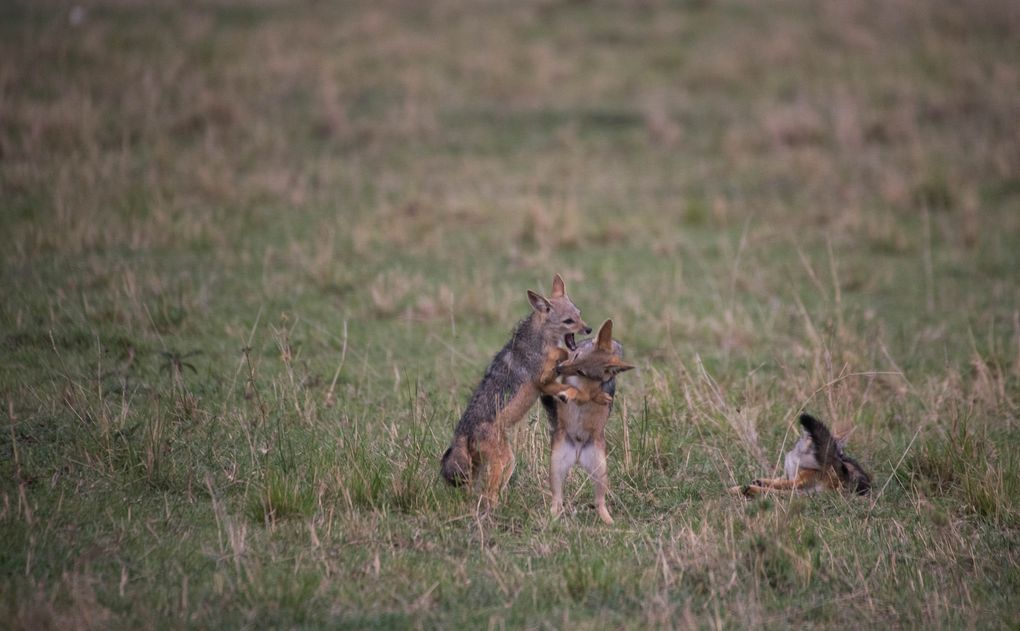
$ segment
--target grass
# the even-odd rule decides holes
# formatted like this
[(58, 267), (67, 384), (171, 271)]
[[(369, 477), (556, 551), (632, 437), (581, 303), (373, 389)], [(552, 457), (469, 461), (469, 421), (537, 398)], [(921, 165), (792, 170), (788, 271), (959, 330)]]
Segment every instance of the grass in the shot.
[[(853, 627), (1014, 628), (1020, 587), (1020, 464), (1012, 448), (1020, 438), (1020, 142), (1020, 13), (1008, 0), (844, 2), (439, 3), (127, 3), (103, 0), (76, 10), (62, 2), (10, 2), (0, 9), (0, 398), (0, 611), (14, 628), (235, 627)], [(437, 460), (475, 383), (526, 307), (525, 288), (544, 290), (559, 271), (589, 324), (610, 317), (638, 370), (623, 375), (609, 431), (612, 528), (586, 507), (592, 490), (574, 472), (564, 519), (549, 519), (546, 423), (536, 407), (515, 431), (517, 471), (499, 508), (483, 519), (472, 496), (441, 484)], [(740, 501), (724, 488), (776, 471), (802, 409), (855, 429), (848, 447), (876, 479), (872, 497), (819, 496)]]

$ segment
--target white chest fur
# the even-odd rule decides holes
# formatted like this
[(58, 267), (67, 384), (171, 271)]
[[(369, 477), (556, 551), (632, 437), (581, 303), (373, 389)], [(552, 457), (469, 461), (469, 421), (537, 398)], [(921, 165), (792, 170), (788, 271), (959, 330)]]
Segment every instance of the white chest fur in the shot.
[(784, 461), (784, 472), (787, 479), (792, 480), (796, 478), (799, 468), (799, 459), (797, 456), (796, 450), (792, 450), (786, 454)]
[[(594, 402), (588, 402), (579, 404), (572, 403), (560, 406), (558, 413), (562, 421), (567, 437), (576, 444), (583, 445), (591, 440), (593, 432), (597, 426), (605, 423), (608, 412), (608, 407)], [(582, 390), (586, 386), (577, 376), (570, 376), (565, 379), (566, 384)]]

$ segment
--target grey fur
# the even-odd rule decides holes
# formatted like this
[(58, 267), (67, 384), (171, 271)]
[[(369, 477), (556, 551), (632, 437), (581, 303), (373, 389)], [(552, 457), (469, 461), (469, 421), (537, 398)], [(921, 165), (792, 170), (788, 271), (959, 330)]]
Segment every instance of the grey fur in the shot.
[[(546, 343), (541, 328), (535, 324), (536, 314), (532, 313), (517, 324), (509, 341), (494, 357), (471, 397), (455, 429), (453, 442), (444, 454), (442, 460), (442, 476), (451, 484), (457, 486), (465, 482), (476, 464), (471, 462), (469, 454), (475, 451), (470, 447), (479, 426), (494, 419), (516, 393), (539, 373), (545, 358), (544, 350)], [(456, 449), (457, 443), (467, 437), (467, 451)]]
[(509, 341), (494, 357), (487, 369), (480, 383), (475, 390), (455, 430), (455, 434), (468, 434), (476, 423), (494, 418), (497, 414), (523, 385), (531, 381), (540, 370), (545, 358), (543, 353), (544, 341), (540, 331), (533, 323), (536, 315), (532, 314), (522, 320), (517, 324)]

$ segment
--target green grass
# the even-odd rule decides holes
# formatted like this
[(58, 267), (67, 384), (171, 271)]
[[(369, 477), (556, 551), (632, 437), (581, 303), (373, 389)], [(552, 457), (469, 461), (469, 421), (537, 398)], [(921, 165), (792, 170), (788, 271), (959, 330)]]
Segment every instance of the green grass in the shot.
[[(88, 3), (83, 22), (73, 26), (70, 6), (56, 2), (11, 3), (0, 10), (0, 478), (0, 616), (15, 628), (236, 627), (851, 627), (1014, 628), (1020, 594), (1020, 424), (1020, 151), (1020, 15), (1009, 1), (651, 2), (402, 3)], [(472, 495), (440, 483), (437, 463), (473, 387), (527, 305), (525, 288), (547, 291), (555, 271), (593, 326), (610, 317), (637, 370), (623, 375), (609, 430), (612, 528), (599, 522), (580, 471), (570, 478), (567, 516), (550, 520), (545, 421), (536, 406), (513, 435), (518, 467), (500, 506), (483, 518)], [(776, 471), (802, 408), (853, 432), (849, 449), (875, 477), (870, 499), (827, 495), (744, 502), (724, 489)]]

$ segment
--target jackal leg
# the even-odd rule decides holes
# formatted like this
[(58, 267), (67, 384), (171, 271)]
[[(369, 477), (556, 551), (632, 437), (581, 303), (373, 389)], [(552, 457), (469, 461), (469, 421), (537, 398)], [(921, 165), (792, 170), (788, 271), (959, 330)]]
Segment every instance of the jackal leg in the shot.
[(566, 477), (576, 460), (576, 451), (574, 446), (563, 430), (557, 430), (553, 435), (551, 442), (550, 469), (549, 479), (552, 496), (551, 514), (556, 518), (563, 513), (563, 485)]
[(555, 396), (559, 400), (564, 403), (572, 402), (578, 404), (582, 404), (590, 402), (594, 402), (600, 405), (609, 405), (613, 400), (613, 396), (600, 390), (593, 397), (583, 390), (554, 381), (540, 386), (540, 390), (542, 394)]
[(572, 402), (577, 403), (584, 403), (590, 400), (588, 396), (582, 391), (577, 389), (572, 386), (562, 384), (558, 382), (551, 382), (540, 387), (542, 394), (555, 396), (559, 400), (564, 403)]
[(599, 391), (591, 400), (598, 404), (603, 405), (610, 405), (613, 401), (613, 395), (603, 391)]
[(513, 469), (514, 457), (511, 449), (505, 437), (498, 439), (492, 439), (479, 444), (478, 448), (480, 459), (483, 464), (482, 485), (482, 497), (489, 508), (497, 503), (500, 492)]
[(567, 351), (561, 348), (557, 347), (547, 353), (545, 358), (537, 380), (540, 386), (555, 381), (558, 376), (556, 370), (557, 364), (567, 359), (568, 355)]
[(818, 481), (819, 471), (807, 469), (800, 469), (796, 477), (792, 480), (786, 478), (756, 479), (749, 485), (733, 487), (729, 491), (750, 497), (765, 494), (773, 491), (780, 492), (791, 492), (812, 489)]
[(567, 351), (557, 347), (547, 353), (542, 367), (536, 382), (542, 394), (555, 396), (564, 402), (575, 399), (579, 391), (557, 381), (556, 367), (558, 363), (565, 360), (568, 356)]
[(595, 497), (595, 505), (598, 515), (605, 524), (612, 524), (613, 520), (607, 508), (606, 499), (609, 484), (606, 452), (604, 439), (596, 438), (584, 446), (581, 451), (579, 461), (581, 465), (588, 473), (593, 484)]

